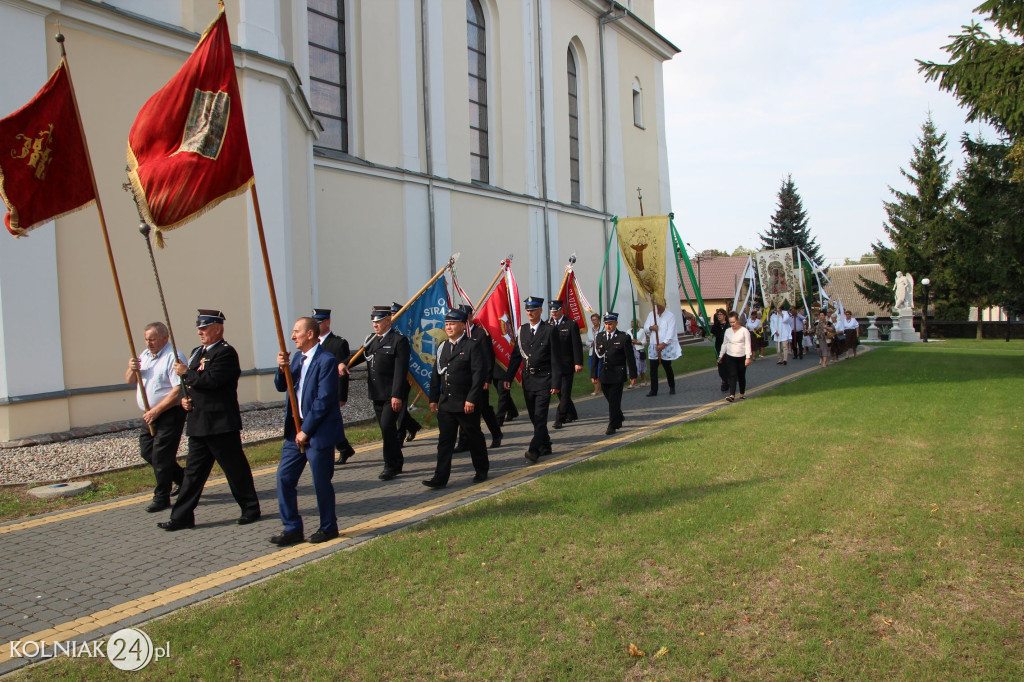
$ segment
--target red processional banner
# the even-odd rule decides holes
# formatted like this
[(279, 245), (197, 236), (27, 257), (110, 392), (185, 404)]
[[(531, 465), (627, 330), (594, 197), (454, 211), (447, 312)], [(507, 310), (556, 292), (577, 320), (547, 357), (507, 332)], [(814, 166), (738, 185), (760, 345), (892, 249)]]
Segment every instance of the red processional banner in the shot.
[[(507, 369), (509, 365), (511, 354), (515, 344), (516, 335), (520, 325), (519, 298), (518, 288), (509, 263), (506, 261), (504, 275), (499, 281), (491, 295), (475, 314), (475, 321), (487, 330), (492, 341), (497, 362)], [(521, 381), (521, 368), (516, 377)]]
[(62, 59), (60, 64), (48, 81), (32, 100), (20, 109), (0, 120), (0, 197), (9, 210), (3, 220), (9, 232), (16, 236), (23, 236), (38, 225), (84, 207), (95, 200), (95, 196), (86, 148), (72, 93), (70, 77), (65, 63)]
[(221, 12), (204, 33), (193, 53), (174, 77), (145, 103), (137, 116), (129, 134), (127, 155), (129, 168), (128, 174), (145, 220), (159, 231), (173, 229), (197, 217), (225, 199), (245, 192), (253, 180), (253, 170), (225, 13)]

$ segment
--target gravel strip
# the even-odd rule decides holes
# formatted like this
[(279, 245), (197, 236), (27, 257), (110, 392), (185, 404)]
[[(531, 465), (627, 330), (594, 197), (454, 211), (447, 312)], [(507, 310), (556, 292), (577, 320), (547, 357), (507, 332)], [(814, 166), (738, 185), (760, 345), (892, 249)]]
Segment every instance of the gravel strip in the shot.
[[(43, 435), (32, 440), (6, 444), (0, 451), (0, 485), (11, 485), (62, 481), (115, 469), (139, 465), (142, 461), (139, 455), (138, 435), (143, 423), (141, 419), (96, 427), (92, 430), (102, 433), (85, 437), (73, 437), (82, 430)], [(272, 405), (255, 404), (243, 408), (242, 417), (243, 425), (242, 440), (245, 445), (283, 437), (284, 402)], [(366, 382), (357, 376), (350, 384), (349, 402), (341, 409), (346, 424), (374, 418), (372, 403), (367, 399)], [(183, 458), (187, 452), (187, 438), (183, 436), (178, 455)], [(38, 442), (34, 445), (16, 446), (26, 442)]]

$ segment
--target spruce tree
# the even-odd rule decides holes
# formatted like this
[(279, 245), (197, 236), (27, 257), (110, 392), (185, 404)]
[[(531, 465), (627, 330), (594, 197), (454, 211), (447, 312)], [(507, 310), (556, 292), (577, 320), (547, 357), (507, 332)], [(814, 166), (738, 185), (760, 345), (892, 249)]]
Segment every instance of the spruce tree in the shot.
[(892, 285), (897, 271), (910, 272), (917, 283), (927, 276), (932, 280), (931, 288), (937, 317), (958, 317), (966, 312), (955, 298), (955, 283), (944, 265), (948, 260), (953, 194), (950, 184), (950, 163), (945, 156), (947, 146), (945, 133), (938, 135), (930, 114), (922, 126), (922, 134), (914, 147), (909, 171), (901, 168), (900, 172), (911, 186), (910, 191), (900, 191), (890, 187), (894, 200), (883, 204), (888, 217), (883, 227), (891, 247), (879, 241), (871, 245), (887, 278), (889, 285), (875, 283), (862, 277), (858, 289), (869, 300), (888, 309), (893, 305)]
[(820, 248), (810, 233), (807, 216), (802, 204), (802, 200), (797, 191), (790, 174), (782, 181), (778, 196), (778, 206), (767, 231), (759, 236), (763, 249), (798, 247), (817, 263), (821, 264)]

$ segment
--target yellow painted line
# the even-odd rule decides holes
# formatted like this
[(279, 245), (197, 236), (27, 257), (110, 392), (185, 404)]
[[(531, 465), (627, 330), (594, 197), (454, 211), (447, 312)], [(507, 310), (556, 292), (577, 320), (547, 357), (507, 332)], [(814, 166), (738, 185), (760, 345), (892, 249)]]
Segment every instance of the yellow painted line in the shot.
[[(489, 480), (486, 485), (477, 485), (386, 514), (341, 530), (338, 539), (321, 544), (298, 544), (138, 598), (20, 638), (24, 641), (55, 643), (66, 641), (120, 621), (224, 585), (235, 580), (264, 571), (322, 550), (326, 547), (401, 523), (471, 497), (487, 493), (497, 488), (523, 479), (532, 478), (547, 469), (627, 441), (639, 439), (662, 428), (703, 414), (717, 406), (721, 407), (721, 401), (714, 401), (566, 453)], [(761, 385), (748, 393), (755, 394), (816, 370), (815, 366)], [(11, 660), (11, 646), (0, 650), (0, 665)]]

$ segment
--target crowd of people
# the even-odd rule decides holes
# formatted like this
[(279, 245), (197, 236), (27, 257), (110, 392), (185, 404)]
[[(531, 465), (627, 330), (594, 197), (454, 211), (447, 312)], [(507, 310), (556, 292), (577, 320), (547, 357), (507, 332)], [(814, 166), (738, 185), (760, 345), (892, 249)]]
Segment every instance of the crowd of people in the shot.
[[(595, 395), (603, 393), (608, 409), (607, 436), (623, 427), (622, 397), (625, 386), (649, 385), (647, 397), (658, 397), (660, 373), (664, 372), (669, 395), (677, 393), (672, 361), (682, 356), (674, 313), (657, 303), (642, 325), (634, 318), (631, 331), (619, 329), (617, 312), (591, 316), (584, 349), (576, 322), (564, 316), (564, 301), (548, 301), (549, 320), (542, 320), (544, 299), (531, 296), (524, 301), (527, 321), (517, 330), (508, 367), (496, 362), (494, 347), (485, 328), (474, 323), (472, 306), (462, 305), (447, 311), (444, 320), (445, 340), (439, 342), (427, 400), (439, 426), (436, 471), (422, 484), (433, 490), (448, 485), (453, 453), (468, 451), (475, 471), (474, 482), (487, 481), (490, 460), (480, 421), (485, 422), (492, 437), (490, 449), (501, 448), (504, 423), (519, 416), (509, 391), (520, 370), (525, 406), (534, 431), (524, 457), (530, 464), (553, 453), (548, 424), (550, 403), (557, 401), (553, 429), (559, 430), (579, 419), (572, 397), (574, 376), (583, 369), (585, 349)], [(339, 537), (332, 474), (353, 456), (340, 409), (347, 401), (351, 368), (366, 363), (367, 391), (381, 433), (383, 468), (378, 478), (386, 482), (403, 473), (403, 446), (414, 439), (421, 426), (409, 415), (409, 340), (391, 324), (399, 304), (372, 307), (371, 332), (354, 354), (345, 339), (331, 331), (330, 309), (314, 309), (312, 315), (296, 319), (291, 334), (295, 352), (278, 353), (275, 388), (290, 395), (285, 408), (284, 439), (276, 481), (282, 529), (269, 542), (282, 546), (306, 540), (297, 500), (297, 482), (308, 463), (319, 513), (318, 528), (308, 539), (315, 544)], [(195, 527), (194, 513), (214, 462), (220, 465), (241, 511), (237, 524), (250, 524), (262, 517), (251, 469), (241, 445), (237, 385), (241, 371), (237, 353), (224, 339), (224, 313), (200, 308), (195, 326), (201, 343), (187, 357), (172, 353), (167, 326), (156, 321), (145, 328), (146, 351), (129, 361), (125, 380), (138, 385), (138, 400), (145, 424), (140, 436), (140, 456), (153, 467), (156, 483), (147, 513), (170, 509), (170, 519), (157, 525), (168, 532)], [(859, 323), (848, 311), (841, 319), (821, 309), (813, 322), (785, 306), (769, 308), (766, 321), (756, 308), (746, 317), (718, 308), (711, 326), (721, 386), (728, 402), (745, 399), (747, 366), (763, 355), (770, 338), (780, 365), (816, 350), (823, 367), (843, 354), (856, 355)], [(189, 438), (185, 467), (178, 466), (176, 455), (182, 432)], [(492, 384), (498, 393), (497, 412), (490, 404), (489, 389)]]

